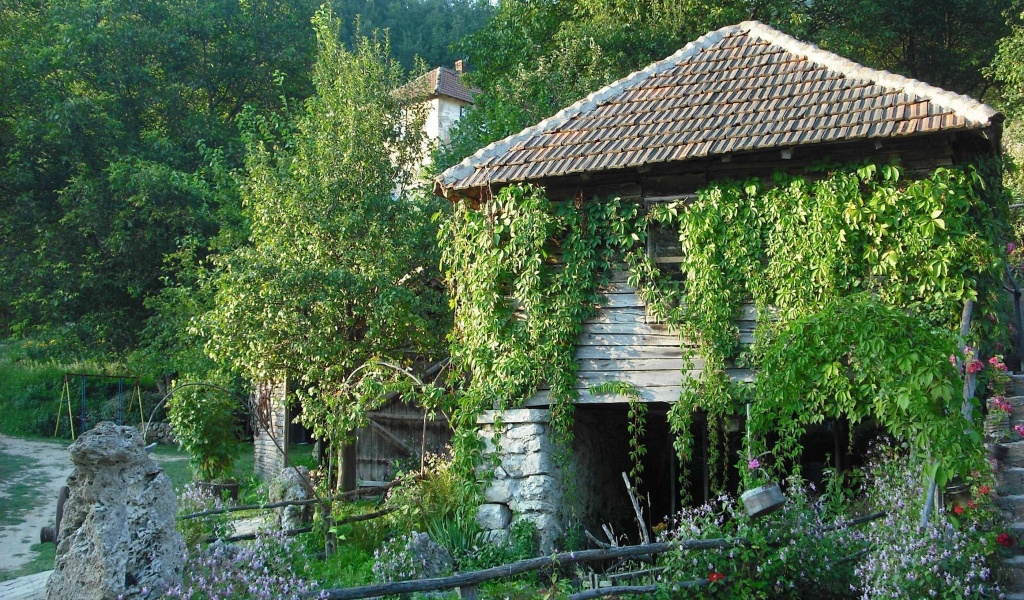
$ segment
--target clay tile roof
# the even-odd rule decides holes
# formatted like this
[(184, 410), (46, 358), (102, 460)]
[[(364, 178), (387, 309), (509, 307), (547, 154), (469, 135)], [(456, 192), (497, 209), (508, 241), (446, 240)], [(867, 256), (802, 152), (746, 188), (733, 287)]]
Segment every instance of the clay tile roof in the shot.
[(460, 74), (453, 70), (443, 67), (438, 67), (418, 78), (409, 85), (415, 86), (422, 85), (426, 88), (427, 97), (447, 97), (469, 103), (473, 103), (473, 95), (479, 91), (467, 87), (462, 83)]
[(444, 196), (446, 192), (480, 186), (698, 158), (725, 153), (868, 138), (881, 138), (962, 129), (988, 128), (998, 113), (983, 103), (901, 76), (864, 67), (753, 20), (710, 32), (668, 57), (609, 85), (534, 126), (488, 146), (439, 175), (434, 192)]

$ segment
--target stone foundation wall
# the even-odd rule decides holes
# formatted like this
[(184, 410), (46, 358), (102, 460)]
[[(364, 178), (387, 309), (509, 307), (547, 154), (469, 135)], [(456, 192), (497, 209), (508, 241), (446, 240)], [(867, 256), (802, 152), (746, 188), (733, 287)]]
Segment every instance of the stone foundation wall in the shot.
[[(483, 529), (493, 536), (503, 537), (512, 525), (522, 520), (528, 520), (537, 527), (542, 554), (551, 552), (564, 532), (562, 504), (563, 495), (562, 474), (554, 459), (554, 444), (551, 436), (549, 411), (545, 409), (515, 409), (503, 411), (487, 411), (478, 420), (481, 435), (486, 443), (484, 465), (479, 472), (486, 483), (484, 495), (485, 503), (479, 508), (477, 519)], [(497, 448), (493, 440), (495, 432), (500, 435)]]

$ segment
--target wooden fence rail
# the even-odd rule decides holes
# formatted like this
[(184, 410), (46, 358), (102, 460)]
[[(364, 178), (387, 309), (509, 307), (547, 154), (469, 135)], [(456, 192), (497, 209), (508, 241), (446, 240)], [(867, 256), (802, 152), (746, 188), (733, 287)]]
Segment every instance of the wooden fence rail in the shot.
[[(699, 550), (727, 548), (750, 543), (742, 538), (716, 538), (705, 540), (689, 540), (677, 542), (664, 542), (562, 553), (546, 557), (533, 558), (478, 571), (458, 574), (450, 576), (370, 585), (352, 588), (323, 590), (304, 594), (301, 598), (325, 598), (331, 600), (358, 600), (372, 597), (432, 591), (458, 589), (461, 597), (467, 600), (475, 600), (477, 596), (476, 588), (481, 583), (543, 569), (597, 561), (649, 557), (675, 549), (684, 550)], [(816, 530), (812, 533), (820, 533), (862, 524), (884, 517), (886, 513), (878, 512), (840, 524)], [(598, 594), (598, 590), (591, 590), (569, 597), (573, 600), (581, 600), (600, 597), (608, 593)], [(695, 580), (673, 584), (678, 589), (707, 585), (708, 580)], [(650, 593), (649, 586), (619, 586), (631, 588), (632, 593)]]

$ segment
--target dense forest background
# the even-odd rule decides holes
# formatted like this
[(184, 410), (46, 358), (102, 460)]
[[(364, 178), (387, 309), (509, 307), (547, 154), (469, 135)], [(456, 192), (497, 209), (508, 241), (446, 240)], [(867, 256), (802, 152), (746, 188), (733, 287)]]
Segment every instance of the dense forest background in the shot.
[(19, 356), (50, 360), (88, 357), (153, 377), (174, 373), (258, 376), (283, 370), (308, 383), (344, 377), (355, 366), (350, 356), (391, 358), (410, 365), (442, 353), (448, 308), (438, 283), (432, 215), (447, 208), (423, 186), (395, 204), (388, 182), (414, 175), (395, 171), (388, 158), (421, 142), (393, 136), (405, 112), (381, 99), (425, 69), (466, 59), (471, 83), (480, 89), (475, 108), (458, 124), (451, 146), (434, 151), (434, 172), (453, 164), (483, 145), (520, 130), (609, 82), (671, 53), (709, 30), (753, 18), (869, 66), (886, 69), (984, 100), (1008, 114), (1008, 144), (1014, 148), (1024, 97), (1024, 3), (1011, 0), (584, 0), (334, 0), (332, 14), (314, 28), (320, 0), (0, 0), (0, 339)]

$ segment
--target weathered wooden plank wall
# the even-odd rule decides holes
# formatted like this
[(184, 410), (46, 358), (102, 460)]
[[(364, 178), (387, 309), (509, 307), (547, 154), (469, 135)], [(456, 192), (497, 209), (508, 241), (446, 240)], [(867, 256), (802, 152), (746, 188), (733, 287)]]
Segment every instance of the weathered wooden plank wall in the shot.
[[(370, 424), (357, 431), (357, 478), (360, 485), (373, 485), (377, 482), (386, 482), (391, 480), (402, 463), (418, 465), (424, 438), (423, 410), (419, 407), (396, 400), (369, 414)], [(447, 419), (442, 415), (436, 415), (426, 423), (425, 450), (429, 453), (441, 453), (450, 441), (451, 434)]]
[[(685, 371), (682, 344), (689, 345), (668, 327), (649, 316), (645, 305), (619, 272), (604, 290), (605, 298), (596, 315), (584, 322), (574, 356), (578, 366), (576, 389), (580, 391), (579, 404), (628, 402), (627, 397), (608, 394), (594, 395), (588, 389), (602, 382), (621, 381), (637, 385), (645, 402), (675, 402), (681, 392), (683, 378), (699, 378), (705, 362), (700, 356), (693, 357), (691, 368)], [(753, 305), (743, 305), (737, 319), (741, 342), (752, 343), (757, 314)], [(747, 369), (730, 368), (726, 371), (734, 381), (753, 382), (755, 373)], [(527, 407), (547, 406), (550, 402), (549, 392), (543, 389), (525, 403)]]
[(290, 419), (286, 402), (287, 386), (285, 382), (262, 382), (257, 385), (257, 402), (268, 403), (270, 410), (271, 431), (267, 432), (258, 427), (254, 430), (254, 470), (258, 476), (267, 481), (271, 480), (276, 477), (285, 466), (284, 456), (279, 449), (275, 441), (283, 448), (288, 448), (289, 442), (289, 423)]

